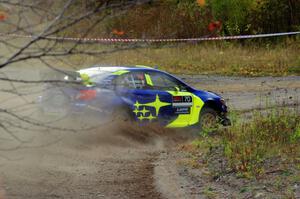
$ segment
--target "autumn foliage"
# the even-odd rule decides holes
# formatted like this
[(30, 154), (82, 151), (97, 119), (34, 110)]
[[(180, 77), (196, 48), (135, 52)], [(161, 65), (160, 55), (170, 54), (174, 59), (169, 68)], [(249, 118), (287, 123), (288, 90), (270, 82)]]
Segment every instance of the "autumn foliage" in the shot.
[(107, 25), (107, 32), (113, 32), (113, 35), (118, 36), (125, 32), (130, 37), (167, 38), (185, 38), (215, 35), (228, 35), (251, 34), (279, 32), (300, 31), (300, 0), (188, 0), (184, 1), (172, 0), (165, 1), (156, 1), (148, 5), (138, 6), (130, 10), (124, 15), (115, 18)]
[(0, 10), (0, 21), (5, 21), (7, 18), (7, 14), (5, 12), (1, 12)]

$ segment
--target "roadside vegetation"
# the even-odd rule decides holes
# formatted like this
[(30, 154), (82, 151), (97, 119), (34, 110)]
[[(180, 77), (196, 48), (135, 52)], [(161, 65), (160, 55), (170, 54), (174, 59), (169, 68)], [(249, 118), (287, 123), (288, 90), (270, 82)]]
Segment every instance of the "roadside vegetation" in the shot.
[[(104, 22), (95, 24), (95, 28), (90, 32), (88, 36), (98, 36), (128, 38), (187, 38), (209, 36), (230, 35), (267, 33), (280, 32), (299, 31), (300, 27), (300, 4), (298, 0), (183, 0), (153, 0), (146, 4), (135, 6), (125, 12), (122, 10), (107, 10), (107, 13), (113, 14), (118, 12), (120, 14), (114, 15)], [(77, 24), (67, 31), (67, 35), (76, 36), (80, 36), (84, 34), (82, 31), (98, 20), (96, 16)], [(91, 10), (104, 3), (104, 1), (94, 0), (82, 0), (77, 2), (73, 7), (74, 11), (81, 12), (87, 10)], [(102, 17), (100, 13), (98, 18)]]
[[(255, 34), (296, 31), (300, 31), (300, 3), (296, 0), (188, 0), (184, 1), (172, 0), (152, 1), (150, 3), (133, 7), (126, 11), (114, 10), (108, 10), (106, 14), (112, 13), (112, 16), (97, 24), (97, 20), (101, 19), (102, 15), (97, 15), (82, 21), (62, 32), (61, 36), (98, 38), (102, 37), (107, 38), (187, 38)], [(74, 56), (74, 63), (82, 67), (94, 64), (115, 65), (143, 65), (156, 66), (171, 73), (232, 75), (253, 76), (270, 76), (300, 75), (300, 38), (296, 36), (248, 40), (189, 43), (131, 44), (111, 44), (107, 45), (95, 44), (83, 45), (84, 50), (89, 48), (92, 52), (110, 48), (133, 46), (131, 50), (124, 50), (99, 56)], [(95, 8), (101, 1), (94, 0), (92, 1), (78, 1), (72, 8), (72, 12), (81, 12)], [(89, 33), (83, 35), (82, 30), (93, 25)], [(121, 14), (113, 15), (117, 12)]]
[[(287, 198), (294, 198), (293, 190), (299, 186), (300, 176), (300, 117), (299, 110), (275, 109), (266, 113), (254, 113), (252, 120), (248, 121), (241, 121), (234, 118), (233, 127), (222, 129), (212, 134), (202, 133), (199, 139), (195, 140), (190, 144), (182, 146), (181, 150), (187, 153), (188, 160), (184, 163), (189, 167), (200, 169), (207, 168), (212, 180), (222, 179), (230, 184), (239, 181), (236, 185), (241, 192), (251, 191), (251, 186), (254, 181), (258, 185), (265, 186), (268, 192), (278, 194)], [(231, 182), (228, 182), (229, 178)]]
[[(216, 43), (205, 42), (197, 44), (180, 45), (175, 47), (153, 47), (128, 50), (107, 54), (100, 56), (92, 56), (84, 58), (80, 56), (75, 56), (71, 59), (81, 67), (85, 64), (129, 65), (139, 65), (158, 66), (158, 68), (176, 74), (206, 74), (229, 75), (254, 76), (263, 76), (270, 75), (275, 76), (300, 75), (300, 59), (299, 55), (300, 49), (300, 41), (292, 39), (280, 44), (267, 44), (254, 46), (252, 45), (244, 45), (237, 43), (228, 42)], [(90, 48), (93, 49), (101, 48), (98, 45)]]

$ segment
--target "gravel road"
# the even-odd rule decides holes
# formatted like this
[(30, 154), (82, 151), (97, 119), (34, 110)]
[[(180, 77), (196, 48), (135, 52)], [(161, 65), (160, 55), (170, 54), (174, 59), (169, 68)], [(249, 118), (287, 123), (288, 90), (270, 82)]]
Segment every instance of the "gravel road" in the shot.
[[(56, 122), (58, 128), (51, 130), (34, 124), (41, 119), (36, 111), (36, 98), (41, 88), (41, 85), (26, 85), (18, 83), (11, 84), (6, 82), (0, 82), (0, 109), (10, 109), (22, 117), (8, 116), (4, 113), (0, 113), (0, 119), (10, 126), (9, 131), (1, 128), (0, 140), (0, 198), (82, 198), (86, 199), (91, 198), (193, 198), (192, 194), (183, 189), (187, 183), (179, 177), (176, 168), (176, 159), (169, 155), (168, 151), (178, 144), (189, 140), (193, 137), (184, 131), (171, 131), (160, 129), (152, 129), (134, 128), (129, 126), (124, 128), (124, 124), (100, 124), (93, 128), (74, 131), (63, 131), (59, 128), (71, 128), (79, 129), (86, 126), (86, 117), (76, 117)], [(299, 106), (300, 94), (300, 77), (266, 77), (254, 78), (232, 77), (202, 76), (184, 76), (180, 76), (196, 88), (207, 89), (222, 94), (227, 101), (231, 109), (245, 112), (255, 109), (263, 109), (272, 104), (283, 106)], [(38, 78), (39, 73), (35, 70), (11, 68), (2, 71), (2, 75), (23, 79)], [(32, 118), (33, 124), (23, 121), (28, 117)], [(15, 91), (26, 95), (16, 95)], [(48, 121), (46, 125), (54, 125)]]

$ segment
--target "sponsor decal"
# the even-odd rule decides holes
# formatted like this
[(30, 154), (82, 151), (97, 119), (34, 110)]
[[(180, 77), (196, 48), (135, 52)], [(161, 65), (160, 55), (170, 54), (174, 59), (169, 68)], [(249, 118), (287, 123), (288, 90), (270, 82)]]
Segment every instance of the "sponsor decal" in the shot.
[(172, 102), (173, 107), (191, 107), (193, 104), (192, 96), (173, 96), (173, 104)]
[(176, 107), (175, 110), (175, 114), (190, 114), (190, 109), (191, 111), (190, 107)]
[[(156, 95), (156, 97), (154, 101), (153, 102), (145, 103), (141, 103), (138, 101), (134, 104), (135, 110), (134, 108), (133, 112), (140, 121), (144, 120), (148, 120), (152, 121), (152, 120), (157, 118), (160, 110), (162, 107), (171, 105), (171, 103), (163, 102), (160, 99), (158, 95)], [(149, 110), (151, 107), (155, 109), (155, 113), (154, 114)]]

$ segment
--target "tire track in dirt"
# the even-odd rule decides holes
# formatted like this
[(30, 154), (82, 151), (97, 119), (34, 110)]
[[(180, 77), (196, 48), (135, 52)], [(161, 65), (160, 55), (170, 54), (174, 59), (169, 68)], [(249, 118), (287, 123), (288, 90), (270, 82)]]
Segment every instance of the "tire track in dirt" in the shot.
[(123, 176), (124, 178), (123, 180), (117, 179), (110, 181), (105, 181), (99, 184), (101, 185), (111, 187), (114, 193), (113, 197), (118, 198), (137, 198), (135, 199), (144, 198), (163, 198), (161, 194), (156, 190), (153, 175), (154, 171), (154, 167), (153, 162), (155, 162), (157, 154), (148, 154), (144, 159), (140, 159), (135, 161), (131, 161), (123, 162), (120, 166), (115, 172), (119, 177)]

